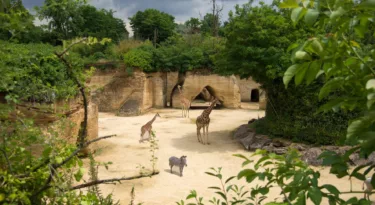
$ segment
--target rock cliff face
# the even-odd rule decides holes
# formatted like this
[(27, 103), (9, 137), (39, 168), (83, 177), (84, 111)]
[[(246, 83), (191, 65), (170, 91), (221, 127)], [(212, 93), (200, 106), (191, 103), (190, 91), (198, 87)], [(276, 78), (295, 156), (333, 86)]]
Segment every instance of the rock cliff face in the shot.
[(136, 70), (131, 73), (127, 73), (124, 65), (120, 65), (119, 69), (115, 70), (101, 71), (97, 71), (88, 84), (92, 91), (93, 100), (98, 106), (99, 111), (104, 112), (115, 112), (121, 116), (128, 116), (141, 114), (153, 107), (169, 107), (180, 108), (180, 94), (177, 88), (178, 85), (182, 86), (183, 96), (188, 99), (193, 100), (198, 96), (202, 98), (206, 101), (210, 100), (212, 96), (219, 98), (223, 107), (230, 108), (240, 108), (242, 102), (252, 100), (261, 103), (265, 98), (265, 94), (259, 89), (260, 85), (255, 82), (251, 79), (240, 79), (234, 76), (221, 76), (207, 72), (187, 72), (184, 74), (175, 72), (159, 73), (146, 73)]
[[(18, 115), (25, 117), (29, 119), (33, 119), (34, 123), (38, 126), (47, 134), (49, 129), (56, 130), (59, 138), (65, 139), (67, 143), (75, 145), (77, 141), (78, 134), (82, 123), (84, 119), (84, 110), (81, 99), (82, 98), (78, 97), (67, 101), (63, 100), (59, 101), (54, 104), (42, 104), (22, 103), (17, 106)], [(87, 141), (92, 140), (98, 137), (98, 109), (96, 104), (90, 102), (90, 98), (88, 95), (88, 112), (87, 135)], [(34, 154), (42, 154), (38, 152), (38, 145), (33, 145), (35, 148)], [(95, 149), (95, 145), (93, 145), (88, 148), (91, 149)], [(11, 119), (15, 116), (12, 114), (10, 118)]]

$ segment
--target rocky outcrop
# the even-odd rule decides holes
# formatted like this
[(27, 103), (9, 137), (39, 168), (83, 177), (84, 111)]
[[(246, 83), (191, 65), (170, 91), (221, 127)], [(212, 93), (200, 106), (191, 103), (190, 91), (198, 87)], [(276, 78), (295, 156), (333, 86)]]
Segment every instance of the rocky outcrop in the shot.
[[(353, 147), (347, 146), (329, 146), (313, 147), (305, 144), (299, 143), (293, 143), (287, 140), (278, 138), (269, 138), (268, 136), (256, 134), (254, 129), (250, 128), (248, 124), (241, 125), (234, 133), (233, 138), (242, 144), (246, 150), (253, 151), (257, 149), (262, 149), (278, 154), (285, 154), (289, 148), (294, 148), (298, 150), (301, 154), (301, 159), (307, 163), (314, 166), (318, 166), (322, 165), (322, 160), (318, 159), (319, 155), (325, 151), (332, 151), (342, 155)], [(351, 165), (363, 165), (369, 163), (375, 164), (375, 152), (370, 155), (367, 160), (359, 157), (359, 153), (355, 152), (349, 156)], [(251, 122), (255, 122), (252, 119)]]
[[(125, 70), (119, 71), (110, 75), (104, 74), (105, 77), (100, 77), (92, 78), (89, 85), (93, 90), (92, 99), (98, 106), (99, 112), (114, 112), (121, 116), (139, 115), (153, 106), (154, 102), (154, 93), (159, 99), (162, 98), (162, 91), (155, 89), (154, 83), (152, 77), (143, 72), (135, 71), (131, 73), (127, 73)], [(160, 83), (160, 77), (155, 74), (155, 81)], [(100, 76), (103, 74), (101, 73), (95, 75)], [(101, 84), (101, 87), (96, 87)]]

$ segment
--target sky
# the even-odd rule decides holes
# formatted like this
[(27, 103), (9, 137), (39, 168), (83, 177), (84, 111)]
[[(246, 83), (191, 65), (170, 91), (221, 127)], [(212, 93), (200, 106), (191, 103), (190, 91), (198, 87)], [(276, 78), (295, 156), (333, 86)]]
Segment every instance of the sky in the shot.
[[(115, 17), (119, 18), (125, 21), (127, 30), (128, 30), (132, 36), (133, 33), (130, 26), (128, 18), (134, 15), (138, 11), (142, 11), (149, 8), (153, 8), (170, 14), (175, 16), (175, 23), (183, 23), (191, 17), (202, 18), (206, 13), (211, 12), (212, 4), (210, 0), (88, 0), (88, 3), (98, 8), (111, 9), (116, 11)], [(234, 6), (237, 4), (241, 5), (248, 2), (248, 0), (217, 0), (218, 5), (223, 5), (222, 18), (225, 21), (228, 17), (228, 13), (230, 10), (234, 10)], [(23, 0), (23, 5), (33, 13), (33, 6), (41, 6), (45, 0)], [(40, 21), (37, 18), (34, 23), (38, 25), (45, 23)], [(265, 0), (265, 2), (272, 1), (270, 0)]]

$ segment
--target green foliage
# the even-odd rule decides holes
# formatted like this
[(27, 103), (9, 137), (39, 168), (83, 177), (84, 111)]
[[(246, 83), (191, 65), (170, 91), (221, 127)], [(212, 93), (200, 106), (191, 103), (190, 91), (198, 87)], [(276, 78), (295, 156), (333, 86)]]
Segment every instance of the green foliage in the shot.
[(147, 72), (155, 71), (152, 67), (151, 65), (153, 61), (153, 51), (155, 50), (153, 46), (142, 46), (135, 49), (131, 50), (124, 55), (124, 61), (126, 65), (127, 66), (133, 68), (140, 68)]
[[(374, 9), (370, 0), (364, 1), (338, 1), (334, 4), (330, 2), (316, 4), (312, 2), (305, 4), (301, 2), (297, 1), (297, 6), (287, 1), (283, 3), (283, 8), (293, 8), (293, 11), (300, 10), (301, 14), (297, 21), (304, 17), (305, 23), (321, 28), (329, 28), (328, 34), (322, 32), (318, 35), (309, 39), (302, 43), (296, 45), (292, 52), (292, 57), (293, 65), (288, 68), (287, 75), (283, 76), (286, 87), (294, 76), (296, 86), (304, 82), (309, 85), (315, 78), (324, 78), (324, 83), (321, 87), (319, 94), (319, 100), (328, 99), (329, 101), (324, 104), (319, 111), (324, 112), (332, 110), (336, 112), (340, 109), (347, 110), (359, 109), (364, 115), (352, 121), (347, 130), (346, 141), (349, 143), (360, 143), (362, 147), (361, 151), (365, 154), (369, 154), (375, 150), (375, 146), (369, 145), (375, 142), (374, 132), (375, 114), (373, 103), (375, 94), (374, 78), (375, 74), (374, 68), (375, 50), (374, 44), (364, 37), (374, 34), (374, 23), (371, 21), (374, 14)], [(339, 93), (341, 95), (332, 97), (332, 93)]]
[(8, 0), (3, 0), (0, 6), (0, 40), (9, 40), (15, 42), (22, 42), (26, 43), (31, 42), (38, 42), (40, 39), (41, 29), (34, 26), (33, 23), (34, 18), (24, 7), (21, 0), (12, 1)]
[(213, 69), (212, 56), (220, 51), (224, 42), (224, 39), (209, 37), (203, 37), (199, 34), (182, 37), (177, 35), (169, 38), (159, 46), (155, 48), (150, 45), (145, 45), (131, 50), (125, 54), (124, 59), (126, 65), (132, 67), (142, 68), (143, 70), (148, 72), (161, 71), (173, 71), (186, 72), (194, 69), (205, 68)]
[(202, 24), (198, 18), (193, 18), (193, 17), (191, 18), (185, 22), (185, 24), (189, 31), (188, 33), (191, 34), (195, 34), (200, 32), (200, 28), (201, 24)]
[[(5, 42), (1, 42), (0, 53), (2, 59), (0, 62), (0, 75), (3, 76), (0, 86), (0, 92), (4, 92), (7, 93), (7, 99), (16, 99), (29, 101), (50, 103), (57, 99), (68, 98), (76, 95), (77, 89), (73, 81), (69, 78), (66, 70), (64, 66), (53, 53), (57, 49), (45, 44), (16, 44)], [(79, 59), (75, 59), (77, 64)]]
[(84, 0), (62, 0), (64, 1), (56, 0), (45, 0), (43, 6), (39, 7), (34, 7), (40, 20), (48, 20), (49, 30), (57, 34), (59, 39), (68, 39), (73, 37), (74, 32), (78, 30), (79, 26), (84, 23), (84, 19), (79, 11), (80, 7), (87, 2)]
[[(134, 32), (135, 39), (139, 39), (143, 40), (148, 39), (154, 42), (159, 43), (165, 40), (169, 37), (173, 35), (173, 32), (176, 26), (174, 22), (174, 17), (169, 14), (159, 11), (155, 9), (147, 9), (143, 11), (138, 11), (135, 15), (129, 18), (131, 26)], [(156, 33), (156, 40), (154, 38)]]
[(95, 37), (100, 39), (103, 38), (110, 38), (113, 42), (118, 43), (122, 40), (128, 38), (128, 31), (126, 30), (124, 21), (113, 16), (114, 12), (113, 10), (108, 11), (104, 9), (98, 10), (94, 6), (88, 5), (84, 5), (79, 7), (77, 13), (78, 11), (84, 20), (77, 26), (77, 30), (73, 32), (75, 32), (75, 36), (90, 36)]
[[(301, 160), (298, 151), (291, 149), (284, 155), (277, 155), (273, 153), (268, 153), (264, 150), (258, 150), (253, 154), (249, 158), (240, 154), (233, 155), (244, 160), (242, 164), (244, 168), (235, 176), (230, 177), (225, 180), (221, 173), (221, 168), (215, 169), (210, 167), (210, 172), (205, 173), (216, 178), (220, 181), (220, 186), (207, 187), (216, 191), (215, 193), (219, 198), (213, 197), (208, 200), (209, 204), (218, 205), (229, 205), (242, 204), (257, 205), (262, 204), (273, 205), (277, 204), (281, 205), (314, 203), (316, 205), (320, 205), (324, 199), (328, 201), (330, 205), (339, 204), (354, 204), (358, 205), (363, 204), (370, 205), (371, 201), (364, 199), (360, 199), (353, 197), (348, 200), (342, 196), (347, 193), (340, 192), (338, 188), (330, 184), (319, 184), (320, 173), (309, 167), (306, 163)], [(192, 190), (185, 200), (195, 200), (187, 204), (204, 205), (204, 197), (198, 197), (197, 191)], [(346, 161), (336, 154), (332, 154), (336, 156), (326, 158), (326, 164), (333, 163), (348, 166), (344, 163), (349, 159), (348, 155), (343, 157)], [(352, 171), (349, 177), (354, 177), (363, 180), (364, 176), (359, 172), (364, 166)], [(248, 186), (239, 186), (234, 183), (234, 179), (245, 180)], [(268, 193), (273, 189), (281, 190), (279, 196), (272, 196)], [(175, 202), (179, 205), (184, 205), (185, 201), (181, 200), (180, 202)], [(263, 185), (255, 184), (255, 181), (259, 181)], [(245, 168), (251, 163), (251, 168)], [(258, 160), (251, 160), (256, 157)], [(364, 171), (369, 173), (369, 170)]]

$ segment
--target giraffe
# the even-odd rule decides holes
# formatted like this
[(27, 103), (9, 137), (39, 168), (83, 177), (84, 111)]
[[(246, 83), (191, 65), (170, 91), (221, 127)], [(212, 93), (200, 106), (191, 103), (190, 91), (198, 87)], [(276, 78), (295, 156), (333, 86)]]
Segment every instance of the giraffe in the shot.
[[(146, 141), (150, 140), (152, 128), (152, 123), (155, 121), (156, 117), (162, 117), (158, 114), (160, 113), (156, 113), (156, 115), (151, 119), (153, 120), (151, 120), (141, 127), (141, 133), (139, 143), (143, 143), (141, 142)], [(143, 137), (146, 132), (150, 133), (149, 134), (148, 138), (143, 138)]]
[[(180, 94), (181, 107), (182, 111), (182, 117), (186, 117), (186, 112), (187, 114), (188, 119), (189, 117), (189, 110), (191, 105), (191, 101), (183, 96), (183, 91), (182, 93), (181, 87), (182, 86), (178, 85), (178, 89)], [(184, 116), (184, 112), (185, 110), (185, 114)]]
[[(205, 144), (209, 144), (208, 141), (208, 129), (210, 121), (210, 120), (209, 116), (213, 108), (219, 100), (216, 98), (214, 98), (210, 105), (207, 109), (205, 109), (201, 115), (197, 117), (196, 121), (197, 131), (197, 137), (199, 142), (205, 145)], [(203, 128), (203, 135), (206, 136), (206, 142), (203, 141), (200, 131), (201, 128)]]

